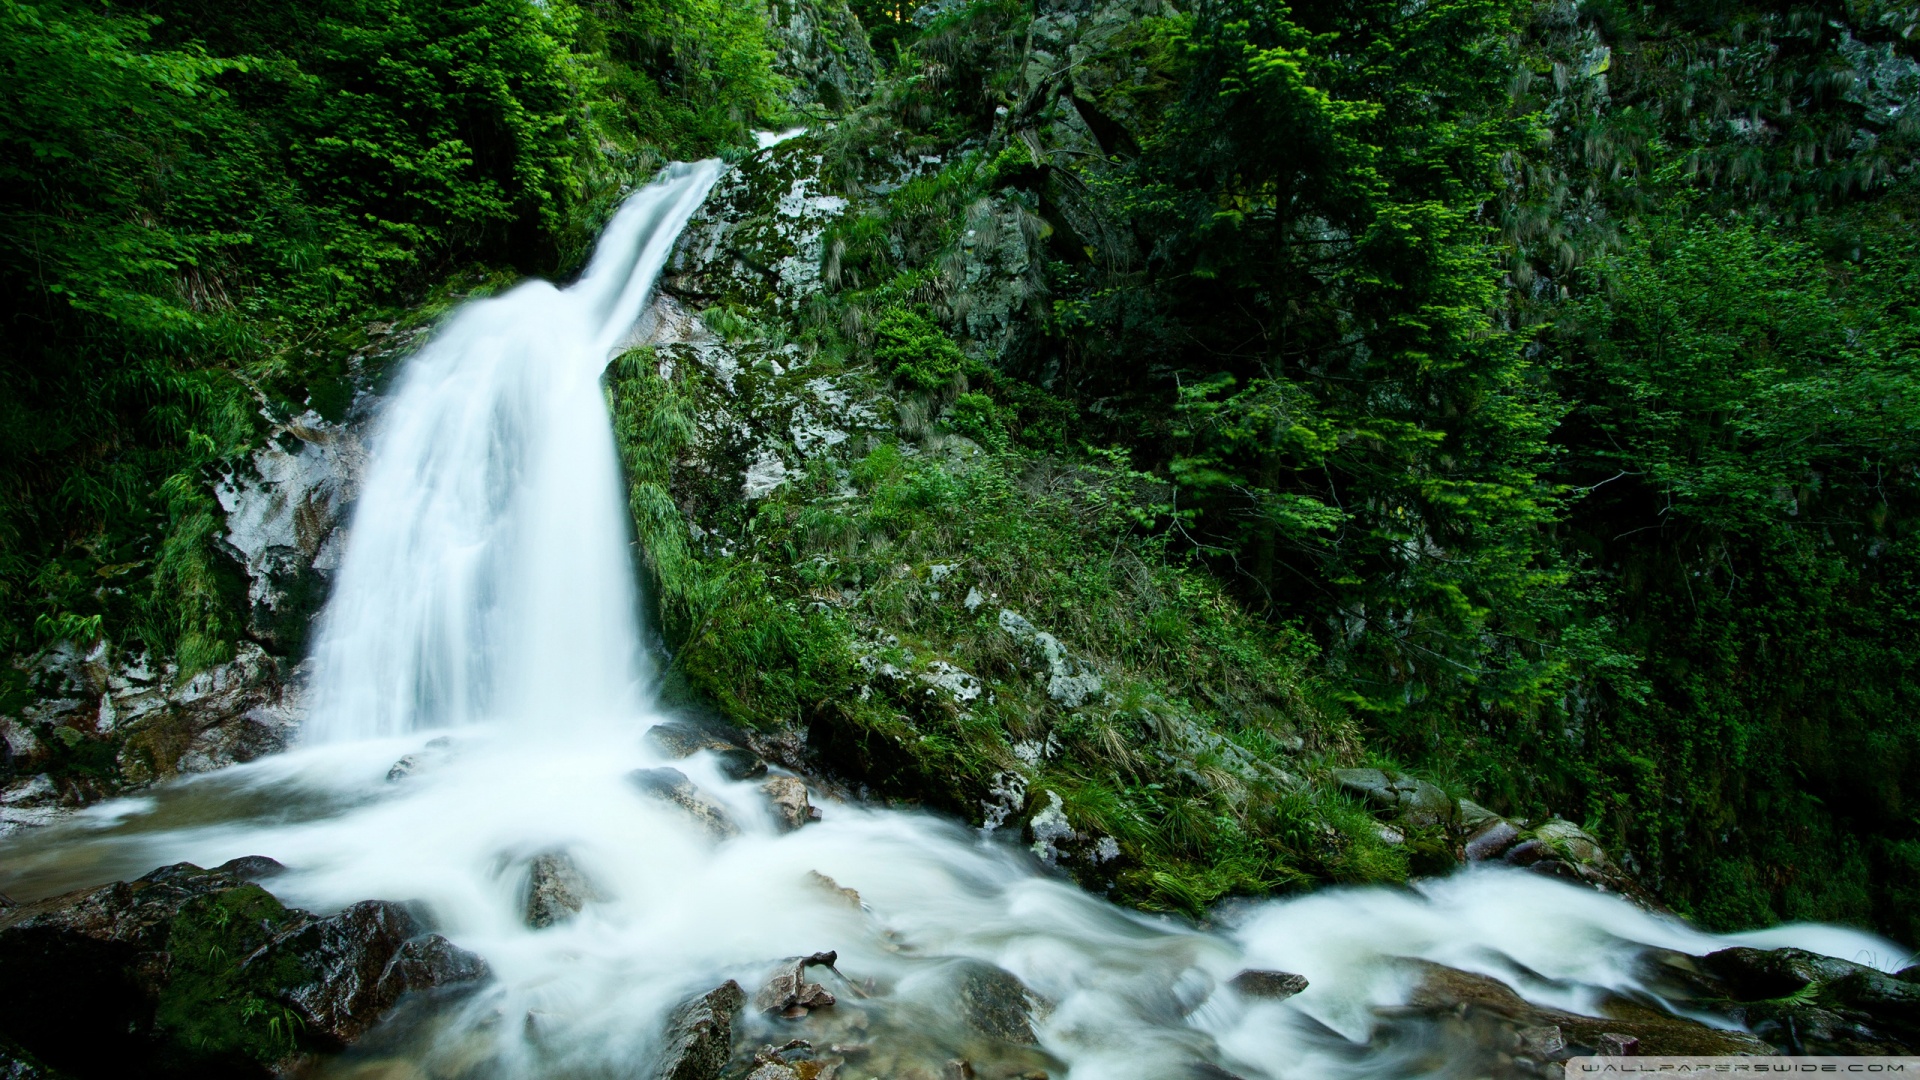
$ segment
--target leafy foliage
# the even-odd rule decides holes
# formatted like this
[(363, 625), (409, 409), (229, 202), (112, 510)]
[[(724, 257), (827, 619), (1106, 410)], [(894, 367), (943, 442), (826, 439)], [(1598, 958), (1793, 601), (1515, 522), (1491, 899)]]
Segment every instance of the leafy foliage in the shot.
[(618, 191), (667, 155), (698, 155), (746, 139), (748, 123), (776, 106), (766, 22), (756, 7), (685, 0), (652, 5), (368, 0), (241, 6), (158, 0), (137, 13), (77, 0), (7, 1), (1, 11), (0, 272), (10, 359), (0, 376), (0, 646), (12, 650), (101, 635), (173, 656), (188, 672), (226, 657), (238, 632), (235, 573), (216, 550), (219, 518), (207, 481), (255, 438), (261, 418), (315, 408), (334, 417), (348, 404), (354, 327), (393, 305), (416, 300), (470, 263), (555, 273), (578, 261)]

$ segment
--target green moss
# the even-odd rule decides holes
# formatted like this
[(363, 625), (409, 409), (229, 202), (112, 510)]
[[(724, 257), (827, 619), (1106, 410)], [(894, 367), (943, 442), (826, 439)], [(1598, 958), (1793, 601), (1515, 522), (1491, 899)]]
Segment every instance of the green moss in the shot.
[(174, 1054), (205, 1059), (244, 1058), (271, 1067), (305, 1048), (303, 1020), (281, 1000), (285, 990), (309, 979), (311, 975), (288, 958), (250, 964), (246, 962), (294, 919), (294, 914), (261, 887), (245, 884), (194, 899), (182, 908), (168, 927), (169, 979), (155, 1007), (155, 1035), (178, 1048)]
[[(1044, 791), (1058, 794), (1082, 840), (1066, 863), (1088, 884), (1143, 907), (1196, 913), (1228, 893), (1261, 893), (1327, 877), (1360, 880), (1403, 879), (1407, 867), (1366, 831), (1329, 837), (1324, 801), (1304, 779), (1309, 760), (1352, 753), (1351, 734), (1318, 708), (1304, 637), (1251, 619), (1206, 573), (1173, 554), (1158, 521), (1160, 485), (1113, 455), (1063, 461), (1016, 445), (1003, 427), (985, 450), (934, 431), (922, 447), (874, 436), (844, 456), (820, 458), (754, 505), (740, 500), (736, 460), (701, 434), (700, 409), (725, 406), (693, 364), (663, 365), (660, 355), (640, 349), (617, 362), (609, 378), (633, 516), (678, 684), (734, 721), (764, 730), (799, 726), (828, 768), (858, 779), (880, 795), (923, 803), (980, 821), (998, 775), (1025, 774), (1031, 812)], [(1076, 710), (1053, 702), (1023, 647), (998, 626), (1002, 607), (1027, 617), (1101, 672), (1106, 690)], [(981, 696), (964, 701), (931, 685), (941, 663), (981, 679)], [(976, 393), (968, 416), (1005, 417), (1015, 408)], [(723, 531), (694, 540), (685, 507), (698, 507), (701, 528)], [(1118, 858), (1087, 857), (1101, 837), (1113, 840)], [(787, 376), (797, 384), (820, 374), (809, 367)], [(924, 318), (900, 326), (931, 337)], [(778, 397), (778, 383), (758, 386), (761, 397)]]

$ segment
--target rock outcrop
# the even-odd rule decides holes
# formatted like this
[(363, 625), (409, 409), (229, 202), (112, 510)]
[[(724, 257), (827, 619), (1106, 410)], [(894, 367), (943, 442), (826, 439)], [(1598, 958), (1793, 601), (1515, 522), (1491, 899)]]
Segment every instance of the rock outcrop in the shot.
[(67, 809), (85, 805), (123, 790), (182, 773), (202, 773), (283, 749), (304, 714), (300, 671), (285, 666), (253, 642), (241, 642), (233, 660), (182, 679), (173, 665), (156, 665), (143, 655), (117, 656), (102, 643), (86, 653), (63, 643), (20, 670), (35, 697), (12, 716), (0, 717), (0, 834), (52, 821)]
[(1699, 957), (1657, 951), (1646, 958), (1644, 974), (1665, 993), (1697, 1010), (1720, 1014), (1788, 1053), (1844, 1056), (1920, 1053), (1920, 982), (1855, 963), (1794, 948), (1766, 950), (1738, 946)]
[(345, 520), (365, 467), (366, 451), (356, 427), (332, 422), (311, 411), (277, 426), (257, 452), (215, 486), (215, 494), (228, 519), (224, 540), (244, 567), (248, 578), (249, 633), (283, 655), (299, 655), (306, 640), (310, 621), (323, 602), (331, 575), (338, 569), (345, 544)]
[(138, 879), (78, 891), (0, 911), (0, 1034), (12, 1038), (50, 1065), (77, 1076), (260, 1075), (314, 1052), (336, 1049), (358, 1038), (410, 992), (469, 986), (488, 978), (486, 962), (427, 930), (405, 906), (387, 901), (364, 901), (328, 917), (290, 909), (248, 879), (273, 869), (272, 861), (253, 857), (210, 871), (185, 863), (162, 868)]
[(658, 1058), (655, 1080), (719, 1080), (731, 1054), (734, 1022), (746, 1002), (746, 995), (736, 982), (730, 980), (714, 990), (689, 1000), (677, 1008), (668, 1021), (664, 1046)]

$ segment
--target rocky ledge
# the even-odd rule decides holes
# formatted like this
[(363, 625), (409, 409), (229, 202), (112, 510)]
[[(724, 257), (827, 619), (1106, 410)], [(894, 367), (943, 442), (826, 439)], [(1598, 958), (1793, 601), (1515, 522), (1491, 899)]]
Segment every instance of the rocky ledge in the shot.
[(207, 870), (184, 862), (159, 869), (135, 881), (114, 883), (0, 909), (0, 1048), (13, 1043), (23, 1067), (76, 1077), (266, 1077), (353, 1042), (412, 991), (450, 992), (488, 979), (486, 962), (430, 932), (404, 904), (366, 900), (327, 917), (287, 907), (252, 880), (280, 870), (272, 860), (254, 857)]

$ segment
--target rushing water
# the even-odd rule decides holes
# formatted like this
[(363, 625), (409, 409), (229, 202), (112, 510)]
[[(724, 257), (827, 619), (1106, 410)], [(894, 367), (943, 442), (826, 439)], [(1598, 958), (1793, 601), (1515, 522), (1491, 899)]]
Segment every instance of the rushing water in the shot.
[[(781, 834), (752, 783), (729, 783), (705, 756), (676, 764), (734, 811), (744, 835), (716, 844), (673, 808), (640, 796), (624, 776), (655, 761), (638, 736), (660, 717), (651, 705), (627, 526), (600, 376), (610, 353), (634, 324), (678, 234), (722, 169), (714, 162), (675, 167), (628, 202), (609, 226), (585, 276), (566, 290), (538, 282), (465, 307), (409, 365), (376, 432), (372, 466), (316, 652), (315, 707), (301, 748), (87, 811), (68, 825), (12, 840), (0, 852), (0, 882), (24, 897), (140, 873), (158, 864), (268, 854), (292, 868), (269, 884), (287, 903), (322, 910), (373, 897), (421, 901), (449, 937), (488, 959), (496, 979), (468, 997), (414, 1006), (328, 1070), (352, 1077), (646, 1077), (665, 1014), (681, 999), (734, 977), (751, 990), (778, 958), (835, 949), (851, 986), (816, 969), (843, 1003), (797, 1023), (750, 1017), (748, 1040), (872, 1043), (843, 1077), (949, 1075), (947, 1060), (968, 1057), (981, 1077), (1168, 1078), (1212, 1061), (1246, 1077), (1407, 1076), (1445, 1070), (1407, 1047), (1368, 1045), (1381, 1008), (1407, 999), (1413, 957), (1498, 976), (1541, 1005), (1593, 1012), (1609, 994), (1650, 999), (1635, 961), (1645, 946), (1701, 953), (1735, 942), (1799, 946), (1892, 968), (1901, 960), (1890, 942), (1815, 925), (1716, 939), (1604, 896), (1517, 871), (1478, 869), (1409, 889), (1340, 890), (1240, 907), (1211, 931), (1119, 910), (1045, 871), (1026, 852), (927, 815), (828, 802), (822, 823)], [(1034, 1051), (988, 1046), (956, 1020), (955, 987), (968, 961), (1002, 966), (1049, 1002)], [(576, 919), (530, 930), (522, 918), (529, 856), (568, 850), (598, 894)], [(1246, 1001), (1223, 983), (1248, 966), (1303, 973), (1311, 987), (1286, 1003)], [(396, 784), (388, 767), (411, 752), (420, 769)]]

